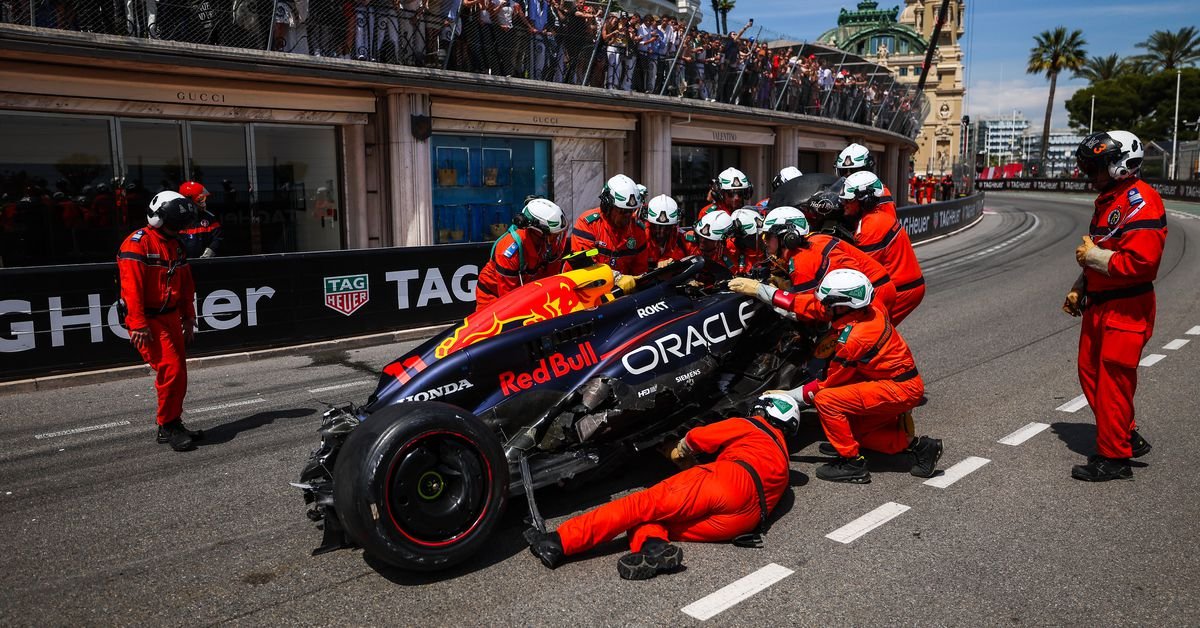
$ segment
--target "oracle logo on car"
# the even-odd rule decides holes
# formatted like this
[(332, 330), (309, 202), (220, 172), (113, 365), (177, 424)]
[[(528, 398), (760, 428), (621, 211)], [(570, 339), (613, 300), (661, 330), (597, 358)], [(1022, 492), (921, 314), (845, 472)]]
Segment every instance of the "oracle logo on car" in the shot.
[(745, 329), (749, 320), (753, 315), (753, 301), (744, 301), (739, 305), (738, 318), (732, 327), (725, 311), (707, 317), (699, 325), (688, 325), (685, 332), (668, 334), (654, 340), (649, 344), (633, 350), (622, 357), (622, 363), (629, 374), (638, 375), (670, 363), (673, 359), (689, 357), (696, 348), (707, 348), (724, 342), (741, 334)]
[(599, 361), (590, 342), (578, 344), (578, 351), (573, 357), (568, 357), (561, 353), (557, 353), (540, 360), (535, 368), (528, 372), (509, 371), (499, 374), (499, 381), (502, 393), (506, 397), (518, 392), (532, 388), (535, 384), (542, 384), (590, 366), (596, 365)]

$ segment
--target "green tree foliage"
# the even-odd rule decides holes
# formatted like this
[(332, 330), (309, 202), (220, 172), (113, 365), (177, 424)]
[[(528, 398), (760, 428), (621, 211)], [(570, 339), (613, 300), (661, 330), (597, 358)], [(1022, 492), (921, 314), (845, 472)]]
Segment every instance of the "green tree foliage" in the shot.
[[(1145, 141), (1170, 140), (1174, 117), (1176, 72), (1172, 70), (1149, 74), (1129, 74), (1098, 82), (1076, 92), (1066, 103), (1070, 126), (1086, 132), (1091, 108), (1091, 97), (1095, 95), (1095, 118), (1092, 131), (1109, 130), (1129, 130)], [(1194, 120), (1200, 115), (1200, 68), (1182, 68), (1179, 115), (1181, 136), (1184, 129), (1182, 122)]]
[(1164, 31), (1155, 31), (1144, 41), (1134, 45), (1147, 50), (1145, 54), (1139, 55), (1136, 59), (1146, 64), (1151, 71), (1168, 70), (1191, 65), (1200, 59), (1200, 34), (1194, 26), (1182, 27), (1178, 32)]
[(1045, 163), (1056, 84), (1059, 73), (1063, 71), (1079, 71), (1084, 65), (1087, 59), (1085, 48), (1086, 42), (1080, 30), (1067, 31), (1066, 27), (1060, 26), (1051, 31), (1044, 31), (1035, 37), (1035, 46), (1031, 49), (1026, 73), (1036, 75), (1045, 74), (1050, 82), (1050, 86), (1042, 136), (1039, 163)]
[(1114, 78), (1134, 71), (1134, 64), (1114, 53), (1104, 57), (1096, 56), (1089, 58), (1080, 69), (1075, 72), (1073, 78), (1081, 78), (1093, 83)]

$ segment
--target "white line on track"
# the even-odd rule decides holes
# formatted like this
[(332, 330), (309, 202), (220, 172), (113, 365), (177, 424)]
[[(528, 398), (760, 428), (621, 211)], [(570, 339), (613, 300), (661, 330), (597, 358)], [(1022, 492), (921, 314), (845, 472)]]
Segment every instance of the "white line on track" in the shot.
[(1177, 350), (1181, 348), (1191, 341), (1188, 339), (1175, 339), (1163, 346), (1163, 350)]
[(1195, 336), (1200, 335), (1200, 326), (1196, 326), (1189, 329), (1186, 333), (1186, 335), (1190, 335)]
[(794, 571), (774, 563), (772, 563), (701, 599), (682, 608), (682, 612), (701, 621), (709, 619), (794, 573)]
[(1148, 367), (1153, 365), (1164, 359), (1166, 356), (1162, 354), (1149, 354), (1143, 358), (1139, 363), (1139, 366)]
[(842, 527), (826, 535), (826, 538), (845, 544), (849, 543), (857, 539), (910, 509), (908, 506), (894, 502), (888, 502)]
[(957, 258), (951, 261), (940, 264), (935, 264), (923, 269), (927, 273), (937, 270), (941, 270), (964, 264), (976, 259), (994, 254), (1006, 248), (1039, 228), (1040, 224), (1040, 218), (1035, 214), (1031, 214), (1034, 219), (1033, 224), (1019, 233), (989, 248), (964, 257)]
[(359, 380), (345, 383), (309, 389), (308, 393), (319, 393), (346, 388), (359, 387), (364, 387), (369, 385), (373, 385), (377, 382), (370, 380)]
[(1037, 422), (1032, 422), (1027, 425), (1008, 435), (998, 441), (998, 443), (1014, 446), (1020, 445), (1042, 431), (1048, 428), (1048, 424)]
[(985, 458), (971, 456), (944, 470), (943, 474), (925, 481), (923, 484), (937, 488), (945, 488), (953, 484), (967, 475), (981, 468), (991, 461)]
[(1070, 413), (1074, 413), (1088, 405), (1085, 395), (1082, 394), (1065, 403), (1056, 408), (1056, 410)]
[(130, 425), (130, 421), (126, 420), (124, 421), (114, 422), (103, 424), (84, 427), (71, 429), (55, 432), (34, 435), (34, 438), (39, 440), (93, 431), (115, 427)]
[(191, 409), (190, 413), (199, 413), (219, 410), (267, 402), (267, 400), (262, 398), (255, 398), (246, 400), (230, 402), (225, 403), (212, 406), (208, 406), (200, 408)]

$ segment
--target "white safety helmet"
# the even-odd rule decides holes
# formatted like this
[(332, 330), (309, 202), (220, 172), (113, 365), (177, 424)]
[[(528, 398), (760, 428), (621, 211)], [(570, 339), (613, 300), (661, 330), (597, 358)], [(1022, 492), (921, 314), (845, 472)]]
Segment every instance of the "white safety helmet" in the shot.
[(640, 208), (642, 203), (641, 194), (636, 183), (626, 175), (618, 174), (608, 180), (600, 196), (602, 206), (627, 210), (636, 210)]
[(788, 232), (800, 237), (807, 236), (810, 232), (810, 227), (807, 218), (801, 210), (791, 206), (782, 206), (769, 211), (763, 222), (763, 230), (774, 235), (781, 236)]
[(824, 305), (830, 307), (837, 305), (842, 305), (855, 309), (865, 308), (872, 302), (874, 288), (868, 277), (860, 271), (847, 268), (840, 268), (831, 271), (825, 275), (818, 286), (815, 297)]
[(734, 211), (731, 216), (735, 225), (741, 236), (754, 236), (758, 234), (762, 231), (764, 220), (762, 216), (758, 211), (751, 207), (744, 207)]
[(706, 239), (719, 242), (724, 240), (728, 236), (730, 231), (733, 226), (733, 220), (731, 216), (723, 211), (715, 210), (709, 212), (703, 216), (697, 224), (695, 230), (698, 235)]
[(874, 170), (874, 160), (869, 151), (866, 147), (856, 143), (852, 143), (839, 153), (835, 167), (838, 175), (842, 176), (846, 176), (853, 172), (861, 169)]
[(788, 436), (798, 434), (800, 423), (800, 407), (798, 402), (788, 395), (780, 393), (768, 393), (759, 397), (755, 405), (753, 413), (764, 418), (772, 425)]
[(1144, 146), (1134, 134), (1126, 131), (1109, 131), (1094, 134), (1084, 139), (1076, 151), (1077, 162), (1081, 171), (1091, 177), (1099, 167), (1106, 167), (1111, 178), (1115, 180), (1121, 180), (1137, 175), (1144, 157)]
[(652, 225), (665, 226), (678, 225), (680, 218), (680, 213), (678, 204), (673, 198), (666, 194), (662, 194), (651, 199), (647, 205), (646, 218), (647, 222)]
[(877, 198), (884, 196), (884, 186), (876, 174), (867, 170), (862, 170), (853, 173), (846, 177), (839, 191), (839, 198), (846, 200), (866, 200), (872, 197)]
[(753, 187), (745, 174), (741, 171), (735, 168), (730, 167), (721, 172), (718, 176), (718, 186), (721, 191), (726, 191), (743, 190), (749, 192)]
[(776, 189), (784, 183), (793, 179), (803, 176), (801, 171), (797, 168), (793, 166), (789, 166), (780, 170), (778, 174), (774, 178), (772, 182), (772, 190)]
[(176, 231), (186, 228), (196, 221), (198, 214), (198, 207), (192, 200), (174, 191), (161, 191), (151, 198), (147, 211), (147, 221), (150, 226), (156, 228), (166, 227)]
[(519, 215), (518, 226), (523, 227), (532, 227), (547, 234), (557, 234), (563, 232), (566, 228), (566, 223), (563, 211), (556, 203), (544, 198), (533, 198), (527, 203)]

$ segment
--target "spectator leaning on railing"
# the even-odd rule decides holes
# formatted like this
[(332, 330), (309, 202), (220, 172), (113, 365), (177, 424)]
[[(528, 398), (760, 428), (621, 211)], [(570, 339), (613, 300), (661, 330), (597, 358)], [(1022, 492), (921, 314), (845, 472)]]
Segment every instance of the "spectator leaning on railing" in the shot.
[(911, 136), (918, 131), (927, 106), (923, 96), (887, 80), (868, 80), (863, 72), (850, 73), (832, 54), (814, 55), (807, 46), (772, 49), (764, 42), (746, 37), (754, 21), (725, 36), (706, 32), (677, 17), (629, 14), (608, 0), (205, 0), (130, 0), (92, 3), (75, 0), (0, 0), (0, 21), (53, 28), (417, 66), (435, 66), (451, 70), (675, 96), (842, 119), (880, 127)]

